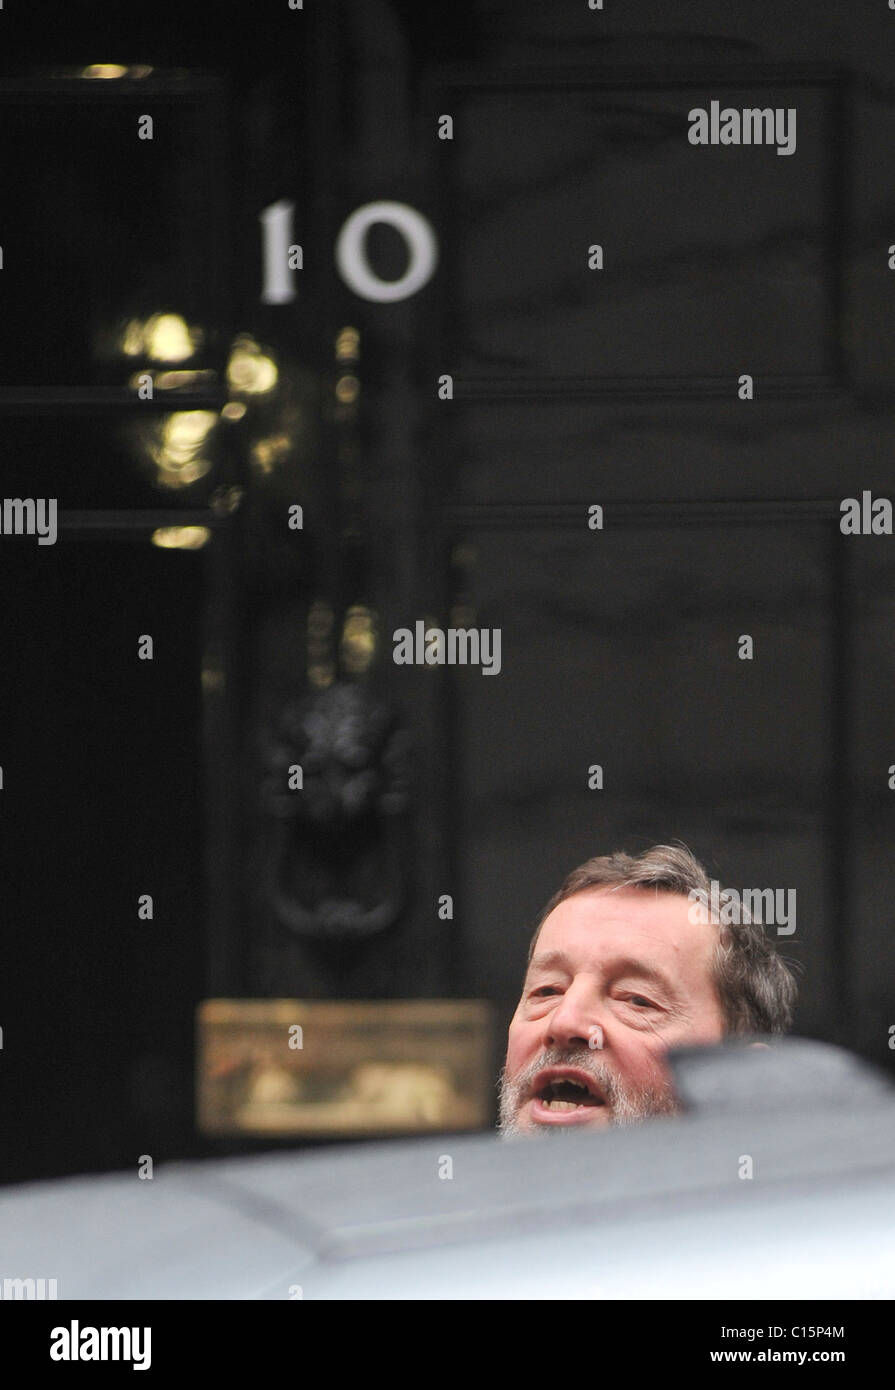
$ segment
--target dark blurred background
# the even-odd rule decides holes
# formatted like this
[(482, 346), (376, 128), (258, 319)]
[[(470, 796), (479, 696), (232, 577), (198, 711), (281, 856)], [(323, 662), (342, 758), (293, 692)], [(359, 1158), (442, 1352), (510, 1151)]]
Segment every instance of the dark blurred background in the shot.
[[(841, 535), (840, 499), (888, 493), (895, 428), (895, 285), (887, 250), (895, 238), (895, 17), (880, 1), (620, 6), (510, 0), (209, 3), (4, 8), (0, 68), (0, 409), (4, 497), (58, 497), (63, 520), (56, 546), (3, 536), (1, 628), (3, 1177), (18, 1180), (252, 1146), (201, 1136), (194, 1120), (195, 1008), (202, 999), (491, 1000), (496, 1066), (537, 911), (569, 869), (589, 855), (682, 838), (724, 883), (797, 889), (798, 930), (779, 944), (801, 973), (797, 1033), (838, 1043), (890, 1067), (893, 720), (895, 572), (891, 537)], [(435, 231), (438, 267), (419, 292), (390, 303), (352, 291), (333, 258), (340, 229), (356, 208), (383, 198), (412, 207)], [(686, 112), (714, 101), (798, 109), (798, 151), (690, 147)], [(393, 665), (391, 632), (417, 622), (502, 629), (502, 672)], [(285, 303), (265, 300), (265, 215), (284, 202), (304, 260)], [(402, 237), (378, 223), (366, 241), (371, 271), (394, 281), (409, 264)], [(297, 820), (277, 801), (276, 777), (293, 762), (315, 770)], [(740, 374), (754, 376), (755, 400), (738, 399)], [(142, 634), (154, 638), (153, 661), (136, 658)], [(587, 268), (591, 245), (603, 246), (604, 270)], [(605, 508), (602, 532), (586, 525), (593, 504)], [(738, 659), (740, 635), (753, 637), (754, 660)]]

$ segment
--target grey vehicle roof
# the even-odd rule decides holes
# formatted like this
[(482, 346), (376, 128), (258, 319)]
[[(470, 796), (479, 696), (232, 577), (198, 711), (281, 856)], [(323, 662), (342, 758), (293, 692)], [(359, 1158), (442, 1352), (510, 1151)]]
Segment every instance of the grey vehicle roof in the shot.
[(59, 1298), (110, 1298), (682, 1298), (891, 1297), (895, 1291), (895, 1092), (884, 1077), (837, 1048), (788, 1039), (767, 1051), (733, 1045), (676, 1052), (670, 1060), (686, 1113), (626, 1128), (503, 1141), (492, 1135), (453, 1135), (157, 1166), (151, 1181), (122, 1173), (17, 1186), (0, 1192), (1, 1278), (56, 1278)]

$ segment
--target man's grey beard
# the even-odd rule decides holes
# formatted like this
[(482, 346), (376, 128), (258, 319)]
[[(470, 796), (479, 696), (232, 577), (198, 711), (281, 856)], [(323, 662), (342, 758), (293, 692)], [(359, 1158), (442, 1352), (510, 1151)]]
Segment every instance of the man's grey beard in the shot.
[(505, 1066), (501, 1071), (499, 1079), (500, 1097), (499, 1133), (501, 1138), (508, 1139), (546, 1134), (554, 1135), (575, 1132), (587, 1127), (580, 1125), (540, 1124), (525, 1127), (518, 1122), (520, 1105), (530, 1098), (530, 1088), (537, 1074), (548, 1067), (574, 1066), (591, 1074), (600, 1087), (609, 1115), (609, 1125), (624, 1126), (638, 1123), (652, 1117), (677, 1113), (679, 1106), (670, 1082), (639, 1088), (629, 1087), (590, 1049), (573, 1055), (558, 1049), (545, 1051), (537, 1060), (511, 1080), (507, 1079)]

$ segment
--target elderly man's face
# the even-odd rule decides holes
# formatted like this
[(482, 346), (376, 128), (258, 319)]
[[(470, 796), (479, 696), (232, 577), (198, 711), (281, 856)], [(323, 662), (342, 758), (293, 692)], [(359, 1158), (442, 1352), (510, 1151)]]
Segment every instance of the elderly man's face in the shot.
[(664, 1057), (670, 1047), (718, 1042), (723, 1035), (723, 1016), (710, 971), (715, 939), (711, 926), (689, 922), (690, 904), (686, 896), (649, 889), (583, 890), (562, 902), (544, 921), (509, 1032), (507, 1057), (501, 1084), (501, 1131), (506, 1136), (556, 1132), (579, 1125), (595, 1127), (630, 1123), (654, 1114), (672, 1113), (676, 1106)]

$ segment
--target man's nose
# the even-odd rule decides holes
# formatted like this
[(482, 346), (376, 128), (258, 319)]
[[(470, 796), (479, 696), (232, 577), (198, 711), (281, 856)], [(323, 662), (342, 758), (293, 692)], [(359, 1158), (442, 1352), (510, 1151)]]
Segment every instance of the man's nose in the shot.
[(545, 1020), (545, 1042), (549, 1045), (570, 1048), (586, 1046), (593, 1050), (602, 1050), (605, 1042), (602, 1026), (602, 1015), (594, 989), (582, 981), (571, 986)]

